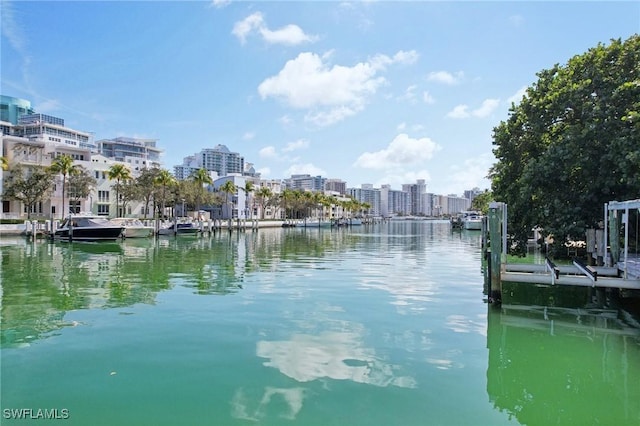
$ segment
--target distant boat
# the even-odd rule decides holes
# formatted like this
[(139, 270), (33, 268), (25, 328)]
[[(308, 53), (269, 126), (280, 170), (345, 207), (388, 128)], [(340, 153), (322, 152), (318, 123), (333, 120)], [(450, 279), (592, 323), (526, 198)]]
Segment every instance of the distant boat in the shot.
[(125, 238), (144, 238), (152, 236), (154, 231), (154, 227), (144, 225), (139, 219), (133, 218), (115, 218), (110, 221), (116, 225), (120, 225), (124, 227), (124, 234)]
[(483, 217), (480, 212), (474, 211), (466, 211), (462, 213), (462, 224), (464, 229), (469, 230), (482, 230), (482, 225)]
[(198, 235), (200, 229), (194, 223), (190, 222), (183, 223), (177, 223), (176, 227), (175, 223), (163, 228), (160, 228), (158, 232), (159, 235)]
[(118, 225), (113, 223), (103, 216), (78, 214), (74, 214), (66, 218), (54, 233), (53, 238), (58, 240), (73, 241), (113, 241), (122, 237), (124, 229), (123, 225)]

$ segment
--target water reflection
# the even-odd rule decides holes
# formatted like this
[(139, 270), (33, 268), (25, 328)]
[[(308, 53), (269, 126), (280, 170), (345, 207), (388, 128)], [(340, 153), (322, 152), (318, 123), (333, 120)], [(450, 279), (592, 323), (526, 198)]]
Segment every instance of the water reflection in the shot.
[(408, 376), (396, 376), (397, 367), (385, 362), (377, 356), (372, 348), (365, 347), (361, 337), (358, 333), (346, 332), (327, 331), (317, 335), (298, 333), (293, 334), (289, 340), (273, 341), (259, 341), (257, 345), (257, 356), (268, 359), (264, 366), (277, 368), (281, 373), (299, 382), (308, 382), (314, 380), (327, 378), (338, 380), (350, 380), (355, 382), (384, 387), (390, 385), (410, 388), (415, 387), (416, 383), (414, 379)]
[[(269, 407), (276, 398), (281, 398), (286, 405), (287, 409), (278, 416), (287, 420), (294, 420), (302, 408), (305, 395), (305, 390), (299, 387), (291, 388), (282, 388), (266, 387), (261, 395), (253, 396), (248, 396), (245, 390), (241, 388), (236, 391), (231, 401), (231, 413), (232, 417), (243, 420), (255, 421), (259, 421), (265, 418), (268, 414)], [(254, 407), (251, 401), (257, 398), (259, 402)]]
[(52, 243), (45, 241), (29, 242), (21, 238), (3, 239), (0, 245), (1, 325), (0, 345), (5, 346), (16, 346), (30, 342), (68, 325), (64, 318), (66, 312), (79, 309), (114, 308), (142, 304), (154, 304), (158, 293), (179, 286), (192, 289), (194, 293), (202, 295), (226, 295), (241, 291), (246, 274), (279, 269), (290, 263), (306, 262), (321, 265), (323, 257), (338, 252), (351, 250), (358, 238), (347, 232), (332, 233), (319, 230), (293, 230), (289, 232), (276, 229), (245, 233), (221, 233), (205, 238), (130, 239), (114, 243)]
[(556, 308), (540, 306), (503, 305), (501, 309), (489, 308), (487, 341), (489, 350), (489, 364), (487, 372), (487, 390), (490, 400), (496, 408), (516, 418), (521, 424), (534, 426), (551, 424), (578, 425), (588, 424), (627, 425), (640, 424), (640, 363), (640, 330), (629, 326), (617, 311), (592, 309)]

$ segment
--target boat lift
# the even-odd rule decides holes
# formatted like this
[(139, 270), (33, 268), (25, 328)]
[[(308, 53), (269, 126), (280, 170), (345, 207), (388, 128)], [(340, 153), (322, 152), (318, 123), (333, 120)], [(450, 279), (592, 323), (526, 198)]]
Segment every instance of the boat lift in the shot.
[[(491, 203), (486, 228), (489, 232), (490, 246), (487, 258), (489, 262), (488, 274), (491, 287), (491, 299), (501, 299), (501, 282), (517, 282), (541, 285), (565, 285), (589, 287), (640, 290), (640, 256), (634, 257), (629, 252), (629, 211), (636, 208), (640, 214), (640, 200), (622, 202), (611, 202), (604, 205), (605, 223), (610, 226), (604, 228), (604, 266), (590, 266), (575, 257), (570, 265), (557, 265), (547, 257), (544, 264), (507, 263), (507, 205), (503, 203)], [(606, 242), (609, 235), (619, 235), (620, 224), (624, 225), (624, 252), (621, 256), (618, 238), (611, 246), (611, 253), (607, 252)], [(618, 220), (618, 211), (624, 211), (622, 221)], [(636, 248), (638, 243), (636, 236)]]

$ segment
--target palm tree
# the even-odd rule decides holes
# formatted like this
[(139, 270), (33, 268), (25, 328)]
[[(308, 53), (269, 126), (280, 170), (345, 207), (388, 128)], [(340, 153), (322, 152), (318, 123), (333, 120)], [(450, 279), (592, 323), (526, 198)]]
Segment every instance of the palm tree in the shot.
[(248, 204), (249, 194), (255, 190), (253, 181), (247, 180), (244, 187), (239, 187), (239, 189), (243, 191), (245, 194), (245, 219), (246, 219), (248, 215), (247, 213), (249, 210)]
[(204, 185), (210, 185), (213, 183), (213, 179), (211, 177), (208, 170), (204, 168), (200, 168), (191, 175), (191, 179), (195, 182), (197, 186), (196, 193), (196, 206), (199, 214), (200, 206), (200, 201), (202, 197), (202, 193), (204, 189)]
[(50, 167), (50, 171), (57, 174), (62, 174), (63, 178), (62, 183), (62, 197), (61, 218), (64, 218), (65, 212), (65, 196), (67, 177), (68, 176), (77, 172), (77, 166), (73, 164), (74, 160), (71, 156), (64, 154), (55, 158), (55, 159)]
[(1, 158), (0, 156), (0, 168), (4, 171), (8, 170), (9, 167), (8, 160), (6, 157), (2, 156)]
[(273, 194), (270, 188), (266, 186), (261, 186), (256, 192), (256, 196), (258, 197), (260, 206), (261, 206), (261, 219), (264, 219), (266, 206)]
[(237, 192), (237, 188), (234, 182), (230, 180), (229, 180), (222, 184), (219, 189), (226, 194), (226, 202), (230, 204), (231, 204), (231, 210), (229, 219), (233, 218), (232, 217), (233, 205), (233, 199), (228, 197), (233, 195)]
[(115, 190), (116, 192), (116, 216), (122, 216), (119, 212), (119, 197), (120, 185), (122, 181), (126, 181), (131, 179), (132, 177), (131, 173), (129, 169), (126, 165), (118, 163), (111, 166), (107, 173), (107, 177), (111, 180), (116, 180)]
[(161, 195), (162, 215), (163, 217), (165, 211), (167, 194), (166, 192), (168, 188), (170, 188), (176, 184), (176, 180), (167, 169), (161, 169), (158, 174), (154, 179), (154, 185), (159, 185), (162, 189)]

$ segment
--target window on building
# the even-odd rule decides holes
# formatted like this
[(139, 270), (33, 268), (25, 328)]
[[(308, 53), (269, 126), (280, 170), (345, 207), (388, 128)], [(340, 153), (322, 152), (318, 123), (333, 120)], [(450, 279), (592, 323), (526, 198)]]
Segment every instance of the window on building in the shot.
[(81, 211), (80, 201), (70, 201), (69, 204), (69, 211), (72, 213), (80, 213)]
[(98, 215), (104, 215), (108, 216), (109, 214), (109, 205), (103, 204), (99, 204), (97, 207), (97, 211)]
[(3, 201), (2, 204), (3, 207), (2, 208), (3, 213), (9, 213), (10, 211), (10, 202), (8, 201)]

